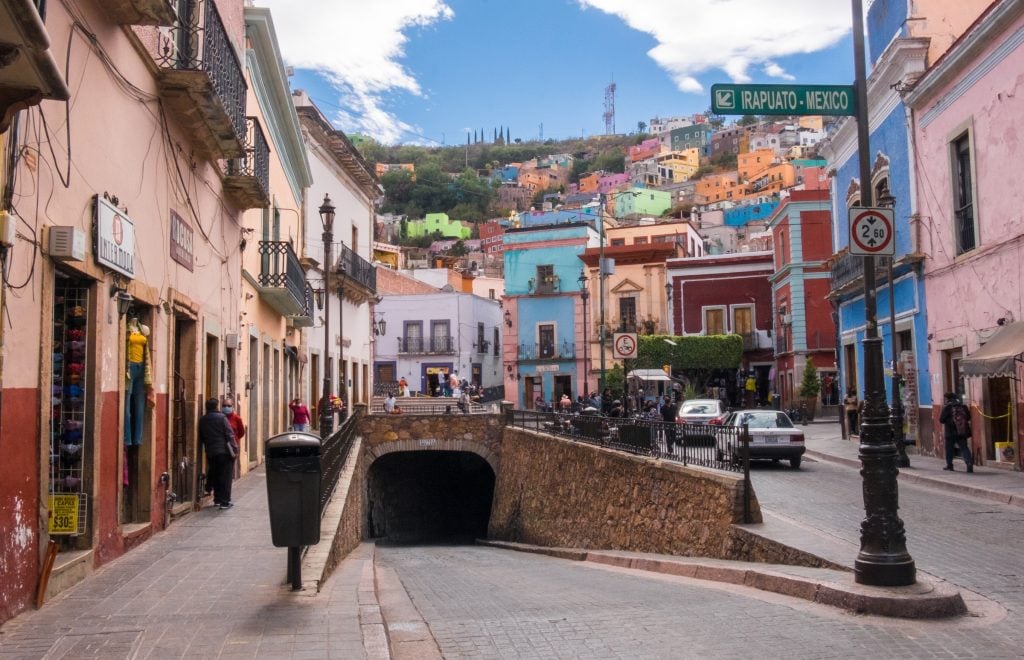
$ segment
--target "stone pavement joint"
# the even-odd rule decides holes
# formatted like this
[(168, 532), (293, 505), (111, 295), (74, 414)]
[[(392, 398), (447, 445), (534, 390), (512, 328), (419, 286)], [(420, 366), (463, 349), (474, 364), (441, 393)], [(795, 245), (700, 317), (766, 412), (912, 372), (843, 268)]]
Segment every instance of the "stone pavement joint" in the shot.
[(947, 618), (967, 614), (967, 609), (960, 592), (941, 580), (920, 579), (916, 584), (904, 587), (874, 587), (856, 584), (851, 573), (830, 569), (812, 568), (699, 558), (685, 558), (620, 551), (589, 551), (559, 548), (557, 554), (546, 548), (517, 543), (480, 540), (482, 545), (578, 560), (579, 555), (585, 556), (584, 561), (631, 569), (745, 586), (802, 599), (858, 613), (900, 618), (923, 619)]
[(393, 657), (400, 660), (429, 660), (442, 658), (441, 651), (428, 626), (414, 604), (394, 569), (385, 567), (377, 570), (377, 592)]

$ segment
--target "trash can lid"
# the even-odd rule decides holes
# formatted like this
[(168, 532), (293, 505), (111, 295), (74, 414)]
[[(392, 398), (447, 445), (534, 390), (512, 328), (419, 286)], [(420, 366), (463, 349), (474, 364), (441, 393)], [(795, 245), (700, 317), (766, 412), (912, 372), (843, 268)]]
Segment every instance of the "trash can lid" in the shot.
[(266, 442), (266, 448), (307, 447), (321, 447), (321, 439), (317, 436), (313, 434), (304, 432), (286, 432), (270, 437)]

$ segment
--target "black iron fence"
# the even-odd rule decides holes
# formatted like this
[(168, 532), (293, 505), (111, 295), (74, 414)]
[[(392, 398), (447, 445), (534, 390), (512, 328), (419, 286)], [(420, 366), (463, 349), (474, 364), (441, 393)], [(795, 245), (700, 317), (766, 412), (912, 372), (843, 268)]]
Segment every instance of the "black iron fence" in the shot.
[(346, 245), (341, 244), (337, 264), (338, 271), (345, 276), (371, 292), (376, 292), (376, 270), (373, 265)]
[(742, 473), (744, 477), (744, 520), (749, 522), (751, 490), (749, 475), (749, 437), (744, 428), (667, 422), (640, 418), (613, 418), (601, 416), (566, 413), (549, 413), (526, 410), (512, 410), (507, 412), (506, 425), (559, 436), (575, 441), (633, 454), (715, 469)]
[(230, 176), (242, 176), (253, 177), (258, 181), (261, 192), (265, 195), (269, 194), (269, 145), (257, 117), (246, 117), (246, 128), (244, 150), (244, 156), (226, 161), (224, 168), (225, 173)]
[(320, 487), (320, 509), (322, 517), (327, 503), (336, 486), (342, 470), (350, 452), (355, 436), (356, 425), (360, 414), (358, 410), (344, 421), (333, 434), (322, 440), (321, 453), (321, 463), (322, 469)]
[(449, 335), (445, 336), (440, 336), (422, 337), (398, 337), (398, 353), (437, 353), (446, 354), (454, 352), (454, 337)]
[(562, 341), (561, 343), (555, 342), (521, 343), (519, 345), (518, 355), (520, 360), (575, 359), (575, 343)]
[(269, 288), (285, 288), (291, 294), (295, 309), (299, 312), (306, 309), (307, 297), (307, 284), (303, 268), (294, 250), (289, 242), (283, 241), (259, 241), (258, 250), (261, 260), (261, 270), (258, 278), (259, 286)]

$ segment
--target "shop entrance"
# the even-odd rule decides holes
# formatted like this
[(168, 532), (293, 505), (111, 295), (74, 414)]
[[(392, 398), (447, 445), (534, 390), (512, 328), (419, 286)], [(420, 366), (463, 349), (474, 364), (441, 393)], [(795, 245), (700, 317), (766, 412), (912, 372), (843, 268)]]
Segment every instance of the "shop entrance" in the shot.
[(573, 399), (572, 388), (572, 376), (568, 375), (558, 375), (554, 377), (554, 391), (552, 399), (553, 405), (557, 406), (563, 394), (567, 395), (571, 401)]
[(1014, 442), (1012, 401), (1013, 397), (1010, 378), (1001, 377), (999, 378), (987, 378), (986, 382), (988, 409), (983, 411), (988, 418), (984, 419), (987, 433), (986, 457), (996, 459), (995, 443)]
[(195, 320), (179, 313), (174, 320), (174, 343), (172, 361), (172, 384), (171, 409), (172, 430), (171, 445), (171, 488), (180, 503), (192, 503), (201, 495), (202, 489), (198, 483), (200, 472), (197, 468), (197, 450), (195, 432), (196, 419), (197, 383), (196, 375), (197, 331)]
[(524, 381), (523, 407), (526, 409), (535, 409), (535, 399), (537, 395), (535, 391), (535, 378), (531, 376), (524, 377)]
[(151, 518), (153, 425), (152, 407), (146, 402), (155, 396), (151, 384), (145, 384), (146, 373), (152, 374), (153, 335), (151, 331), (153, 315), (152, 306), (133, 305), (126, 316), (124, 331), (125, 368), (126, 374), (124, 404), (124, 424), (122, 432), (123, 457), (122, 475), (121, 524), (145, 523)]

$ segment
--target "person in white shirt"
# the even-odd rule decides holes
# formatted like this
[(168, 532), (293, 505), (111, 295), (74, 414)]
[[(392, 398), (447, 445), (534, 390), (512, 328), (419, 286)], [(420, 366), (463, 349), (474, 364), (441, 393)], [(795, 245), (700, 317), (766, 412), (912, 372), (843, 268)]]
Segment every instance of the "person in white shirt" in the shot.
[(386, 413), (390, 414), (394, 412), (396, 404), (396, 400), (394, 392), (389, 392), (388, 396), (385, 401), (384, 405), (384, 409)]

